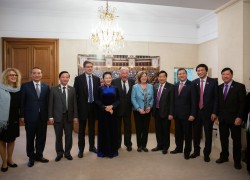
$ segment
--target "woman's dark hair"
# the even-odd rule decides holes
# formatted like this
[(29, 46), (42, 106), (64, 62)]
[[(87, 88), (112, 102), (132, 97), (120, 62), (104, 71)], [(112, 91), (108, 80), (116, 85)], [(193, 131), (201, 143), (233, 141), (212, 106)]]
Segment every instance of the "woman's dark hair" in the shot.
[(103, 80), (104, 79), (105, 75), (109, 74), (112, 78), (112, 73), (110, 72), (104, 72), (102, 76)]

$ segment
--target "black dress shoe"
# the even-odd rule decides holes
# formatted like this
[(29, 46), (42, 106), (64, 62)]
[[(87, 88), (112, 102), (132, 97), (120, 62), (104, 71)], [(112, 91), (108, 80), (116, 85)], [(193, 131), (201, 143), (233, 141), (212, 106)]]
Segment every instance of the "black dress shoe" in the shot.
[(154, 148), (150, 150), (154, 152), (156, 151), (163, 150), (161, 148), (157, 147)]
[(127, 149), (127, 151), (130, 151), (128, 152), (132, 151), (132, 147), (130, 146), (128, 146)]
[(63, 156), (62, 155), (58, 155), (55, 159), (56, 162), (60, 161)]
[(79, 158), (83, 158), (83, 152), (79, 152), (78, 155)]
[(142, 152), (142, 148), (137, 148), (138, 153), (139, 152)]
[(29, 159), (27, 166), (30, 167), (34, 166), (34, 160), (33, 159)]
[(220, 158), (216, 160), (216, 163), (221, 164), (221, 163), (228, 162), (228, 159), (227, 159)]
[(191, 157), (192, 159), (197, 157), (200, 156), (200, 153), (193, 153), (190, 155), (190, 159)]
[(73, 160), (73, 157), (70, 155), (66, 155), (65, 158), (69, 160)]
[(146, 147), (142, 147), (142, 149), (144, 152), (148, 152), (148, 149)]
[(184, 158), (187, 160), (190, 159), (190, 154), (184, 154)]
[(210, 162), (210, 157), (208, 155), (204, 155), (204, 161), (206, 162)]
[(5, 168), (4, 169), (2, 165), (1, 170), (3, 172), (9, 171), (8, 170), (8, 166)]
[(49, 161), (49, 160), (43, 157), (41, 158), (36, 158), (36, 162), (37, 161), (44, 163), (48, 163)]
[(169, 152), (171, 153), (169, 154), (173, 154), (182, 153), (182, 151), (177, 149), (174, 150)]
[(240, 163), (235, 163), (234, 165), (235, 169), (239, 170), (243, 168), (242, 167)]
[(162, 154), (167, 154), (168, 152), (168, 150), (164, 149), (163, 151), (162, 149)]
[(9, 167), (15, 168), (19, 166), (18, 165), (14, 163), (15, 164), (10, 164), (8, 161), (7, 164)]
[(97, 153), (97, 149), (95, 147), (91, 147), (90, 149), (89, 147), (89, 151), (95, 153)]

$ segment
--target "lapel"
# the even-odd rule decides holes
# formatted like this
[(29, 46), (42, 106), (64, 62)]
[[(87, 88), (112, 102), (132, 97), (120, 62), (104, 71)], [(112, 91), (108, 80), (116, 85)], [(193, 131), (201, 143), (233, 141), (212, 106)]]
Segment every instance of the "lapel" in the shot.
[(175, 86), (175, 95), (179, 96), (179, 93), (178, 95), (180, 81), (176, 83)]
[[(232, 96), (231, 95), (235, 84), (233, 80), (229, 88), (228, 89), (228, 90), (225, 101), (229, 98), (228, 97)], [(224, 99), (223, 87), (224, 89), (224, 85), (223, 83), (222, 90), (223, 97)]]
[(81, 75), (81, 80), (83, 87), (84, 92), (87, 96), (88, 94), (88, 85), (86, 79), (86, 75), (84, 72), (82, 76)]
[(58, 85), (57, 88), (57, 92), (59, 95), (62, 102), (63, 104), (64, 100), (63, 102), (63, 97), (62, 90), (60, 85)]
[(117, 84), (118, 82), (118, 86), (119, 92), (123, 92), (121, 93), (125, 94), (123, 90), (122, 84), (121, 80), (122, 82), (121, 78), (119, 78)]
[[(183, 86), (181, 91), (179, 95), (181, 95), (183, 92), (183, 90), (184, 92), (187, 87), (191, 82), (187, 79), (184, 85)], [(177, 95), (179, 91), (179, 86), (180, 82), (178, 82), (177, 91)]]
[(203, 97), (205, 95), (210, 87), (210, 84), (211, 82), (208, 76), (207, 79), (204, 90)]
[(33, 81), (32, 80), (29, 84), (30, 88), (32, 92), (35, 96), (36, 97), (38, 98), (34, 85)]

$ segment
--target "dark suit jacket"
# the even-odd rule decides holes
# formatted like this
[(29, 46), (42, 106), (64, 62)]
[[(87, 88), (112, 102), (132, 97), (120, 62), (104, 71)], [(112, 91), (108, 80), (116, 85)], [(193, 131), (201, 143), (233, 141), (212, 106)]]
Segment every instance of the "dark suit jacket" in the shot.
[(21, 118), (22, 116), (25, 120), (25, 122), (36, 122), (40, 120), (39, 117), (39, 111), (40, 109), (41, 120), (47, 122), (48, 120), (48, 108), (49, 94), (50, 90), (48, 85), (44, 83), (41, 83), (41, 93), (39, 98), (38, 98), (34, 85), (33, 81), (29, 81), (31, 82), (24, 83), (21, 87)]
[(234, 122), (236, 117), (237, 118), (238, 117), (242, 119), (243, 121), (244, 117), (245, 106), (246, 96), (246, 90), (245, 85), (242, 84), (237, 82), (233, 81), (229, 89), (225, 100), (224, 99), (223, 91), (224, 83), (219, 86), (219, 121), (221, 122), (225, 122), (229, 124), (235, 123)]
[(179, 86), (180, 82), (176, 83), (175, 86), (175, 104), (174, 108), (175, 112), (174, 114), (174, 118), (185, 119), (186, 121), (189, 117), (191, 115), (195, 117), (197, 112), (196, 113), (197, 108), (196, 110), (197, 105), (196, 104), (197, 102), (196, 97), (192, 88), (192, 82), (188, 80), (187, 80), (182, 89), (181, 93), (178, 96)]
[[(61, 122), (63, 118), (64, 108), (66, 105), (64, 104), (62, 91), (60, 85), (57, 86), (53, 87), (52, 87), (50, 92), (49, 105), (49, 118), (54, 118), (54, 121), (57, 122)], [(68, 85), (67, 89), (68, 91), (67, 102), (68, 100), (68, 121), (72, 123), (73, 119), (78, 117), (77, 112), (77, 107), (76, 96), (74, 87)]]
[[(211, 117), (211, 114), (218, 114), (218, 82), (215, 80), (211, 78), (207, 77), (207, 79), (203, 95), (203, 111), (205, 115), (209, 118)], [(199, 105), (200, 89), (200, 78), (196, 78), (192, 83), (192, 85), (195, 90), (195, 94), (197, 98), (197, 103), (196, 101), (197, 107), (195, 108), (199, 109)]]
[[(161, 94), (161, 96), (159, 104), (160, 108), (159, 109), (159, 116), (162, 118), (167, 118), (169, 114), (170, 115), (174, 115), (174, 85), (167, 82), (166, 82)], [(154, 117), (155, 115), (155, 109), (157, 98), (157, 94), (159, 86), (159, 83), (158, 83), (154, 85), (154, 102), (153, 111)]]
[(119, 116), (128, 115), (130, 116), (132, 110), (131, 95), (132, 87), (135, 83), (136, 82), (132, 79), (128, 79), (129, 88), (129, 92), (128, 90), (127, 94), (123, 91), (123, 87), (121, 82), (121, 78), (117, 78), (113, 80), (112, 81), (112, 85), (116, 86), (118, 88), (120, 99), (120, 104), (118, 110), (118, 114)]
[[(75, 78), (74, 87), (76, 92), (78, 113), (79, 120), (86, 120), (88, 116), (88, 110), (87, 112), (88, 102), (88, 85), (86, 79), (86, 74), (84, 73), (76, 77)], [(96, 99), (96, 95), (98, 87), (101, 85), (100, 82), (100, 78), (96, 76), (92, 75), (93, 79), (92, 84), (93, 82), (93, 90), (94, 100)]]

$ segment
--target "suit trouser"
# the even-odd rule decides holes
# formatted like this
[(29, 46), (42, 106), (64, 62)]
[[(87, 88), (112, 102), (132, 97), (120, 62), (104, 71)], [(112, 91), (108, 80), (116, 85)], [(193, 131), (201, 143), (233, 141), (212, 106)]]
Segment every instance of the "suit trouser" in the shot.
[(248, 130), (246, 134), (247, 136), (247, 169), (249, 173), (250, 171), (250, 133)]
[(212, 146), (212, 140), (213, 124), (213, 120), (212, 122), (210, 115), (209, 117), (204, 114), (203, 110), (199, 110), (197, 118), (193, 123), (194, 133), (194, 152), (196, 153), (200, 153), (200, 143), (202, 130), (202, 126), (204, 127), (205, 137), (205, 146), (203, 151), (204, 155), (210, 155)]
[(159, 109), (156, 109), (155, 116), (155, 129), (156, 133), (157, 147), (164, 150), (168, 150), (170, 145), (170, 129), (171, 121), (167, 119), (169, 118), (168, 117), (164, 118), (161, 118), (159, 115)]
[(118, 133), (118, 148), (121, 147), (122, 137), (121, 129), (122, 127), (122, 122), (123, 120), (124, 130), (124, 143), (126, 147), (130, 147), (132, 146), (131, 137), (131, 111), (130, 113), (122, 116), (118, 116), (117, 119), (117, 125), (118, 129), (117, 127)]
[(43, 157), (43, 153), (45, 146), (46, 141), (47, 125), (47, 121), (42, 122), (40, 119), (39, 121), (35, 122), (25, 122), (26, 136), (26, 149), (27, 155), (30, 159), (41, 158)]
[[(55, 148), (56, 146), (56, 151), (58, 156), (62, 156), (64, 153), (64, 155), (69, 157), (72, 146), (72, 137), (73, 123), (68, 121), (68, 113), (64, 113), (63, 116), (63, 118), (61, 122), (55, 122), (54, 124), (54, 128), (56, 137)], [(65, 150), (64, 152), (62, 138), (63, 136), (63, 129), (65, 133)]]
[(145, 147), (147, 146), (148, 136), (149, 124), (151, 115), (150, 114), (152, 113), (144, 114), (140, 114), (139, 112), (135, 111), (134, 112), (135, 122), (136, 132), (137, 146), (138, 148)]
[(241, 159), (241, 126), (236, 126), (233, 124), (227, 124), (223, 122), (220, 122), (219, 126), (220, 138), (221, 143), (222, 151), (220, 154), (220, 158), (224, 159), (228, 159), (229, 154), (228, 150), (229, 142), (229, 135), (231, 131), (231, 137), (233, 141), (233, 158), (235, 163), (240, 163)]
[(185, 139), (185, 144), (184, 153), (186, 154), (190, 154), (192, 147), (192, 122), (187, 120), (188, 119), (181, 119), (177, 117), (176, 119), (175, 117), (175, 137), (176, 149), (182, 151), (183, 151), (183, 142)]
[(88, 107), (86, 111), (87, 111), (88, 115), (87, 119), (79, 119), (79, 126), (78, 139), (78, 143), (79, 151), (82, 152), (84, 151), (85, 145), (85, 133), (87, 121), (88, 121), (88, 130), (89, 144), (90, 148), (93, 148), (95, 145), (95, 111), (96, 113), (95, 108), (96, 108), (95, 103), (88, 103)]

